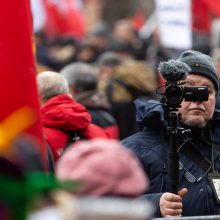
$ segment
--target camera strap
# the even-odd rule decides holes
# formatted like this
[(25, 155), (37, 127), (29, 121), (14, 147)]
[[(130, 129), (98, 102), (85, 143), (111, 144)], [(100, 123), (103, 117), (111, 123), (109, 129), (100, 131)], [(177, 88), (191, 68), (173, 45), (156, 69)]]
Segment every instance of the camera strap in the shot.
[[(208, 178), (212, 192), (213, 192), (215, 200), (217, 204), (220, 204), (220, 174), (219, 172), (214, 170), (214, 167), (211, 173), (210, 171), (213, 165), (215, 164), (211, 164), (215, 162), (214, 161), (210, 162), (196, 147), (195, 144), (190, 141), (187, 141), (183, 144), (182, 144), (179, 150), (180, 151), (182, 152), (188, 157), (192, 160), (198, 165), (208, 174)], [(220, 145), (214, 145), (213, 143), (212, 147), (219, 150)], [(194, 182), (196, 180), (192, 179), (194, 181), (190, 181), (190, 177), (192, 177), (188, 175), (189, 178), (187, 178), (186, 174), (185, 176), (190, 182)], [(190, 146), (184, 147), (184, 146), (186, 143), (190, 143), (192, 145)], [(205, 143), (210, 145), (211, 144), (207, 142), (203, 142)], [(205, 175), (201, 178), (202, 180)]]
[[(211, 169), (212, 165), (212, 163), (197, 149), (194, 143), (193, 143), (189, 140), (190, 141), (186, 141), (183, 145), (182, 144), (178, 150), (180, 152), (182, 152), (193, 161), (206, 172)], [(187, 143), (189, 143), (191, 146), (184, 147), (184, 145)]]

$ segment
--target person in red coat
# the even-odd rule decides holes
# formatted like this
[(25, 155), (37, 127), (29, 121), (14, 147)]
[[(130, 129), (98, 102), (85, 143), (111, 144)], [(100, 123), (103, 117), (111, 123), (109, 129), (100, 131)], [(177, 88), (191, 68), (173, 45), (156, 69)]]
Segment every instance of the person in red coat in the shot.
[(115, 119), (111, 112), (111, 106), (107, 98), (105, 93), (98, 90), (98, 75), (96, 68), (90, 64), (79, 62), (75, 62), (65, 66), (60, 72), (61, 75), (67, 79), (69, 86), (70, 92), (76, 101), (86, 107), (90, 114), (92, 119), (92, 123), (97, 125), (103, 128), (110, 138), (115, 139), (119, 139), (119, 129)]
[(107, 133), (100, 127), (91, 123), (91, 117), (85, 107), (77, 102), (73, 99), (69, 92), (68, 84), (65, 78), (56, 72), (47, 71), (41, 73), (37, 75), (37, 79), (38, 89), (42, 105), (40, 110), (41, 116), (41, 120), (44, 134), (46, 141), (51, 148), (54, 159), (55, 162), (62, 153), (64, 149), (68, 144), (70, 140), (68, 139), (72, 138), (72, 141), (70, 143), (75, 141), (74, 136), (78, 139), (106, 138), (108, 138)]

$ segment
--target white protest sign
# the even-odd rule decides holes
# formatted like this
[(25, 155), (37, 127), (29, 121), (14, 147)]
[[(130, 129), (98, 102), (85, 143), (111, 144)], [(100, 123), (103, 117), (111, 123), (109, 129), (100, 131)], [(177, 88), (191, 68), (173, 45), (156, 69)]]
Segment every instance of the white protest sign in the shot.
[(159, 29), (160, 33), (160, 37), (162, 45), (168, 48), (185, 49), (190, 49), (192, 46), (192, 41), (191, 8), (191, 0), (155, 0), (157, 17), (158, 21)]
[(46, 19), (46, 17), (42, 0), (31, 0), (31, 7), (33, 19), (33, 23), (34, 31), (35, 32), (41, 31), (44, 27)]

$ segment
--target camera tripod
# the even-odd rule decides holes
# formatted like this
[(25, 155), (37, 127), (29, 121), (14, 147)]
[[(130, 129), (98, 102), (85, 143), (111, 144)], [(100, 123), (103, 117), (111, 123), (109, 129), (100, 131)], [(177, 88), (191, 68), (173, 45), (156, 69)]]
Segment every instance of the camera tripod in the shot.
[(167, 133), (169, 137), (170, 149), (169, 147), (168, 158), (168, 188), (169, 192), (177, 194), (177, 190), (179, 183), (179, 156), (177, 146), (177, 139), (178, 135), (182, 135), (186, 139), (188, 139), (191, 133), (190, 129), (186, 129), (177, 126), (179, 120), (181, 120), (181, 114), (177, 113), (177, 108), (168, 108), (167, 106), (167, 115), (165, 110), (165, 112), (168, 124), (167, 125)]

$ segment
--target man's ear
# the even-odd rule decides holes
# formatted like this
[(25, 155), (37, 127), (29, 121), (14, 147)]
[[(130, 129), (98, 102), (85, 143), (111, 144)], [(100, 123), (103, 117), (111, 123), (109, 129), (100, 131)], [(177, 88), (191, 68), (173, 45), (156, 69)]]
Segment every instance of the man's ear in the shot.
[(74, 86), (69, 86), (69, 91), (72, 97), (73, 98), (77, 93), (77, 91), (76, 91)]
[(71, 98), (73, 98), (72, 94), (70, 93), (66, 94)]

